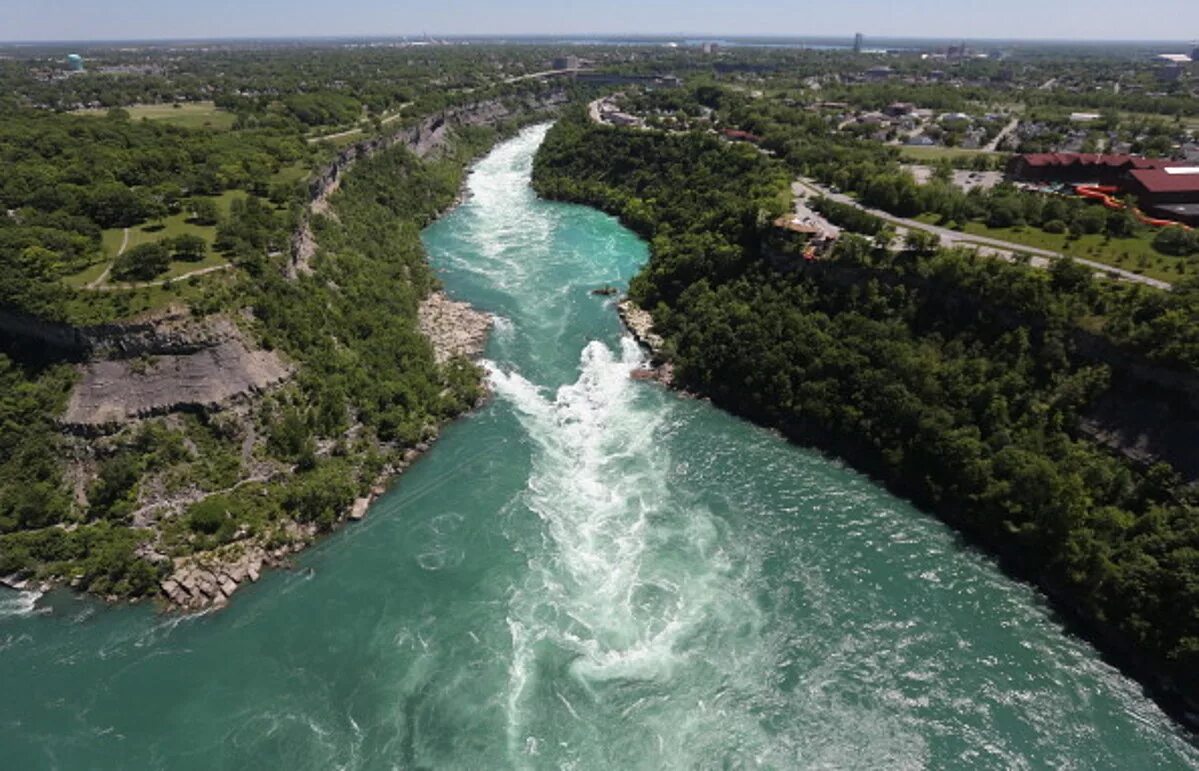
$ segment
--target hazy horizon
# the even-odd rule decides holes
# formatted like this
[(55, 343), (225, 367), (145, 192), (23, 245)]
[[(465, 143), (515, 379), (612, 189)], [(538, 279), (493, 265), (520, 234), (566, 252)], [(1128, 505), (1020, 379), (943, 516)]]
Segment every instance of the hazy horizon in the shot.
[(625, 0), (587, 5), (546, 0), (515, 0), (503, 4), (481, 0), (447, 0), (439, 6), (381, 0), (345, 0), (335, 6), (313, 0), (261, 0), (250, 5), (238, 0), (212, 0), (203, 4), (174, 0), (123, 0), (118, 5), (80, 0), (29, 0), (10, 9), (1, 37), (8, 44), (24, 43), (290, 39), (441, 37), (546, 37), (809, 38), (852, 37), (856, 31), (877, 39), (965, 39), (1046, 42), (1184, 42), (1199, 38), (1199, 3), (1188, 0), (1164, 0), (1152, 14), (1139, 14), (1132, 26), (1127, 4), (1119, 0), (1010, 0), (1004, 4), (962, 3), (951, 0), (858, 0), (833, 6), (804, 3), (764, 3), (748, 9), (710, 0), (641, 2)]

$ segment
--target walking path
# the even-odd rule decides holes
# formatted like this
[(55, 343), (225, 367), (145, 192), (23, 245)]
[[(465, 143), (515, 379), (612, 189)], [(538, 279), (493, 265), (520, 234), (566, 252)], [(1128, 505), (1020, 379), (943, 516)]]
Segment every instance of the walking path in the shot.
[(190, 278), (230, 269), (234, 266), (230, 263), (221, 264), (198, 269), (172, 277), (151, 281), (114, 284), (107, 284), (98, 286), (88, 285), (87, 289), (92, 289), (96, 291), (122, 291), (163, 286), (169, 283), (174, 283)]
[[(355, 136), (364, 133), (361, 127), (352, 128), (329, 134), (306, 138), (309, 144), (314, 144), (322, 141), (333, 140), (350, 136)], [(384, 117), (380, 121), (380, 125), (386, 125), (396, 120), (402, 116), (403, 110), (412, 103), (406, 102), (399, 105), (393, 113)]]
[[(112, 261), (105, 268), (101, 275), (85, 286), (86, 289), (93, 290), (97, 289), (105, 285), (110, 274), (112, 266)], [(129, 227), (123, 228), (123, 240), (116, 256), (119, 257), (127, 249), (129, 238)]]

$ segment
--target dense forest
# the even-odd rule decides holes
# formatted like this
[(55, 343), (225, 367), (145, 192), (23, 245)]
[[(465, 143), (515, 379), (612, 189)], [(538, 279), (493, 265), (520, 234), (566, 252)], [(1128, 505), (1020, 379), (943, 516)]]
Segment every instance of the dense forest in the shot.
[[(76, 376), (68, 365), (0, 357), (0, 574), (59, 580), (106, 596), (154, 595), (173, 558), (252, 538), (271, 545), (297, 539), (292, 522), (326, 530), (342, 518), (350, 503), (409, 448), (432, 437), (441, 423), (471, 407), (480, 396), (478, 368), (462, 359), (439, 365), (416, 323), (417, 305), (436, 286), (419, 241), (419, 230), (455, 199), (467, 162), (494, 142), (499, 128), (461, 128), (445, 153), (424, 162), (399, 146), (357, 164), (332, 200), (334, 216), (319, 216), (314, 223), (320, 246), (309, 273), (289, 281), (266, 238), (286, 223), (253, 197), (234, 207), (218, 232), (239, 268), (233, 281), (218, 286), (192, 309), (199, 314), (247, 308), (248, 333), (297, 364), (297, 375), (284, 387), (264, 397), (241, 416), (220, 412), (171, 416), (132, 424), (115, 435), (80, 441), (61, 433), (56, 422)], [(198, 489), (204, 496), (177, 517), (146, 528), (140, 507), (146, 490)], [(72, 495), (63, 457), (94, 457), (94, 478)], [(174, 240), (175, 250), (196, 246)]]
[[(786, 274), (771, 268), (762, 256), (786, 177), (775, 162), (751, 149), (699, 135), (674, 135), (596, 127), (577, 115), (552, 129), (536, 160), (533, 183), (543, 196), (600, 205), (652, 240), (652, 260), (631, 285), (631, 297), (652, 312), (681, 386), (707, 394), (724, 407), (783, 429), (791, 436), (843, 454), (1005, 556), (1016, 571), (1037, 581), (1100, 634), (1154, 667), (1192, 698), (1199, 694), (1199, 502), (1167, 464), (1141, 468), (1085, 440), (1077, 429), (1081, 410), (1108, 386), (1109, 368), (1075, 355), (1073, 330), (1100, 303), (1136, 330), (1140, 309), (1194, 300), (1111, 288), (1067, 260), (1048, 271), (931, 248), (892, 253), (857, 235), (843, 236), (832, 259)], [(1193, 367), (1191, 348), (1165, 358)], [(795, 141), (793, 151), (818, 156)], [(1163, 350), (1146, 340), (1146, 352)]]

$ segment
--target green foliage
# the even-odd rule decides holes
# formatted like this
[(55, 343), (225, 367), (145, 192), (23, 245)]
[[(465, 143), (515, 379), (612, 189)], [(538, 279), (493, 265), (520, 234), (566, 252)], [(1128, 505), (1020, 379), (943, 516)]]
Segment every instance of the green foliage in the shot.
[(355, 98), (335, 92), (321, 92), (319, 93), (304, 93), (289, 95), (283, 101), (285, 108), (300, 122), (309, 126), (338, 125), (357, 121), (362, 115), (362, 106)]
[(1199, 238), (1192, 232), (1187, 231), (1180, 227), (1163, 227), (1153, 239), (1153, 247), (1162, 253), (1177, 256), (1184, 256), (1199, 252)]
[(177, 260), (196, 261), (203, 259), (207, 252), (208, 244), (202, 237), (191, 234), (182, 234), (166, 240), (164, 244), (169, 250), (172, 258)]
[[(964, 253), (918, 247), (899, 256), (852, 235), (843, 236), (832, 259), (783, 276), (756, 259), (752, 231), (731, 228), (714, 232), (703, 253), (729, 253), (725, 261), (677, 259), (699, 237), (685, 223), (733, 217), (743, 206), (736, 196), (706, 201), (721, 211), (697, 213), (693, 198), (662, 193), (651, 219), (632, 222), (652, 238), (652, 261), (633, 283), (637, 298), (653, 310), (682, 386), (710, 395), (719, 404), (782, 429), (792, 436), (836, 450), (995, 548), (1014, 556), (1029, 576), (1056, 584), (1083, 615), (1116, 630), (1192, 692), (1199, 691), (1199, 616), (1194, 615), (1199, 514), (1194, 494), (1180, 487), (1169, 466), (1145, 471), (1079, 437), (1079, 412), (1108, 386), (1109, 370), (1074, 355), (1072, 334), (1082, 316), (1106, 315), (1111, 338), (1166, 361), (1199, 365), (1199, 339), (1193, 310), (1198, 289), (1187, 286), (1172, 293), (1101, 286), (1084, 267), (1063, 260), (1047, 271)], [(643, 192), (638, 180), (670, 177), (675, 190), (694, 189), (705, 175), (674, 177), (673, 139), (644, 132), (613, 132), (568, 121), (553, 129), (535, 166), (538, 189), (589, 202), (626, 200)], [(724, 190), (753, 190), (770, 178), (768, 169), (752, 167), (730, 172), (760, 176), (723, 182)], [(1026, 217), (1014, 196), (1004, 217)]]
[(33, 573), (43, 578), (61, 578), (75, 581), (82, 588), (101, 595), (132, 596), (151, 594), (157, 590), (158, 572), (154, 566), (136, 554), (135, 550), (146, 534), (129, 529), (103, 522), (81, 526), (71, 531), (55, 528), (47, 528), (0, 536), (0, 574)]
[(23, 529), (49, 526), (65, 520), (70, 515), (70, 498), (66, 491), (59, 460), (61, 451), (54, 421), (63, 408), (74, 378), (69, 367), (59, 366), (43, 369), (23, 369), (6, 356), (0, 353), (0, 533)]
[(167, 244), (159, 242), (151, 242), (137, 245), (126, 250), (115, 259), (112, 266), (112, 277), (118, 280), (127, 281), (149, 280), (165, 272), (169, 267), (171, 259), (171, 252)]

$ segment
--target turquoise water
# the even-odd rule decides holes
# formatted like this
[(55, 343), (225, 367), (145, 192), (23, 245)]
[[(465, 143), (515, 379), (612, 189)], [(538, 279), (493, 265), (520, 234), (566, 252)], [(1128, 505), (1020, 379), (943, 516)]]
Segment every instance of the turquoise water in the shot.
[(538, 201), (527, 186), (531, 158), (545, 129), (540, 126), (497, 148), (471, 176), (472, 199), (426, 231), (426, 246), (449, 291), (501, 317), (487, 355), (496, 397), (486, 408), (459, 423), (357, 523), (300, 557), (301, 571), (270, 573), (220, 613), (188, 618), (158, 616), (148, 607), (106, 608), (68, 594), (0, 596), (0, 768), (831, 768), (1197, 768), (1199, 755), (1139, 689), (1062, 631), (1035, 593), (1006, 579), (943, 526), (845, 467), (699, 403), (627, 377), (642, 355), (622, 336), (610, 299), (589, 294), (596, 286), (625, 283), (646, 256), (646, 246), (611, 219), (590, 209)]

